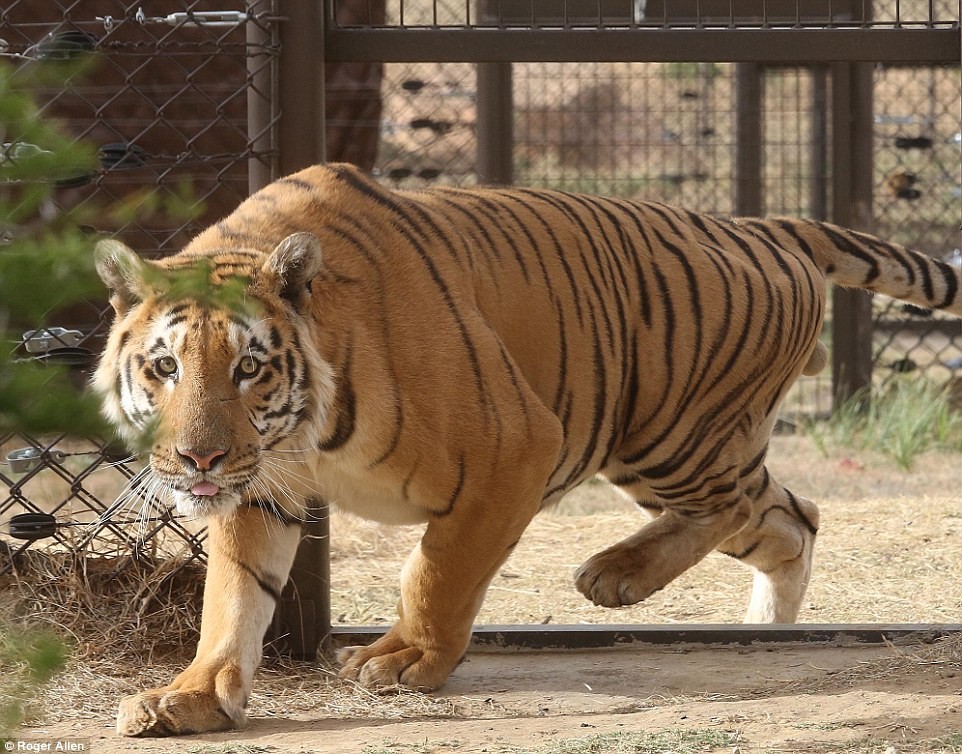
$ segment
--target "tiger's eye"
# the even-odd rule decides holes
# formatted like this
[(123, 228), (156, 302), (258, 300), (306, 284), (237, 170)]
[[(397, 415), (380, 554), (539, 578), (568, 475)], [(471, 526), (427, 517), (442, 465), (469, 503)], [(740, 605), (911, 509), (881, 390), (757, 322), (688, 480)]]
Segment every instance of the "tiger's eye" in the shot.
[(252, 377), (258, 373), (262, 365), (257, 360), (250, 356), (244, 356), (237, 365), (237, 372), (241, 377), (248, 378)]
[(178, 364), (174, 358), (170, 356), (165, 356), (157, 359), (154, 363), (154, 368), (157, 373), (164, 377), (172, 377), (178, 370)]

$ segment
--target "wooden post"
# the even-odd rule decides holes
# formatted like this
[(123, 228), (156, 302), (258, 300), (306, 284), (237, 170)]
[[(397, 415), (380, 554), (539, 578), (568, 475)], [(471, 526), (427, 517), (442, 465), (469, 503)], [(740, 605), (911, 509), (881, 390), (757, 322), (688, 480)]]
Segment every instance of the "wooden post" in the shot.
[(810, 158), (810, 214), (813, 219), (828, 220), (829, 173), (828, 84), (828, 66), (820, 64), (810, 66), (812, 82), (811, 111), (811, 123), (812, 139)]

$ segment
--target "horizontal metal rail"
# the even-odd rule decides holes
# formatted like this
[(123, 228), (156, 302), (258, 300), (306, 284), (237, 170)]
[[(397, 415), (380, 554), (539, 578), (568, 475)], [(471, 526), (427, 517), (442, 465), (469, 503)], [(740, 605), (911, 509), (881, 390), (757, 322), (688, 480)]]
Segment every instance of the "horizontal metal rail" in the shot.
[(754, 62), (780, 64), (863, 61), (908, 64), (958, 64), (960, 59), (960, 33), (958, 28), (941, 29), (749, 29), (609, 28), (605, 29), (437, 28), (328, 28), (325, 37), (325, 59), (340, 62), (657, 62)]
[[(637, 644), (665, 645), (682, 644), (725, 645), (749, 645), (757, 643), (848, 643), (869, 644), (898, 643), (909, 641), (928, 643), (945, 636), (962, 633), (962, 624), (812, 624), (735, 626), (728, 624), (657, 626), (613, 625), (556, 625), (552, 626), (490, 625), (475, 627), (471, 648), (475, 650), (510, 648), (535, 650), (550, 649), (601, 649)], [(386, 632), (386, 627), (338, 626), (331, 631), (331, 643), (336, 647), (369, 644)]]

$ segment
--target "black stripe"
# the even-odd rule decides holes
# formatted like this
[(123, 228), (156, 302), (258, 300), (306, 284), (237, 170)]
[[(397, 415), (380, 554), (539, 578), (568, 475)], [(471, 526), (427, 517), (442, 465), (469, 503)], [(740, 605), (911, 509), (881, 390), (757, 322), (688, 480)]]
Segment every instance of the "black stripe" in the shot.
[(959, 282), (958, 273), (955, 267), (941, 260), (931, 260), (935, 267), (944, 278), (946, 286), (946, 294), (942, 301), (934, 303), (935, 308), (942, 309), (950, 307), (954, 302), (959, 290)]
[(552, 404), (552, 411), (555, 415), (559, 415), (564, 394), (567, 388), (568, 360), (568, 352), (566, 334), (567, 329), (563, 305), (560, 300), (556, 300), (557, 320), (559, 343), (558, 371), (557, 386)]
[(759, 540), (750, 545), (746, 548), (738, 553), (721, 550), (718, 551), (723, 554), (736, 559), (742, 560), (748, 557), (758, 548), (762, 541)]
[(664, 506), (656, 502), (639, 499), (635, 501), (636, 506), (646, 511), (659, 512), (664, 511)]
[(458, 466), (458, 477), (454, 489), (451, 494), (447, 505), (445, 509), (441, 511), (433, 513), (434, 517), (439, 518), (449, 515), (454, 509), (454, 507), (463, 489), (465, 481), (465, 457), (463, 451), (459, 457)]
[(803, 523), (811, 534), (813, 535), (817, 534), (818, 529), (805, 515), (801, 509), (797, 497), (789, 490), (785, 489), (785, 491), (793, 510), (796, 515)]
[(544, 217), (544, 213), (527, 202), (522, 196), (557, 208), (556, 204), (552, 202), (547, 193), (530, 189), (516, 189), (510, 194), (514, 199), (532, 214), (532, 219), (540, 223), (543, 229), (550, 239), (558, 260), (568, 281), (572, 299), (579, 325), (584, 327), (584, 312), (582, 307), (580, 282), (576, 278), (567, 259), (566, 253), (553, 229)]
[(286, 525), (291, 526), (299, 526), (304, 522), (286, 512), (283, 508), (273, 501), (267, 500), (254, 499), (246, 502), (246, 505), (251, 508), (257, 508), (279, 520)]
[(275, 183), (287, 186), (310, 193), (314, 192), (316, 187), (314, 183), (290, 176), (288, 176), (277, 180)]
[(354, 434), (356, 423), (356, 397), (351, 379), (351, 370), (353, 354), (353, 348), (349, 344), (343, 367), (336, 381), (336, 390), (333, 404), (335, 415), (335, 428), (329, 437), (318, 444), (317, 449), (323, 452), (329, 452), (342, 448)]
[(765, 459), (768, 451), (768, 444), (744, 467), (739, 471), (739, 478), (744, 479), (750, 475), (761, 466)]
[(877, 258), (864, 250), (861, 246), (850, 239), (837, 230), (825, 223), (815, 222), (814, 227), (821, 231), (838, 250), (849, 255), (857, 258), (866, 264), (869, 268), (862, 284), (868, 284), (879, 278), (880, 272)]
[[(359, 193), (405, 221), (407, 228), (395, 223), (396, 228), (414, 248), (435, 284), (458, 329), (461, 341), (465, 348), (471, 365), (476, 390), (483, 403), (489, 401), (484, 386), (480, 361), (474, 344), (449, 288), (433, 260), (415, 234), (425, 241), (430, 239), (399, 203), (377, 185), (372, 185), (362, 179), (353, 169), (334, 169), (335, 174)], [(419, 213), (423, 215), (423, 210), (418, 208)]]
[(796, 222), (784, 219), (774, 221), (775, 224), (793, 240), (798, 247), (810, 260), (814, 261), (814, 252), (812, 248), (800, 233)]
[[(606, 266), (611, 272), (610, 253), (603, 253), (595, 239), (603, 240), (610, 250), (610, 244), (604, 234), (597, 216), (592, 209), (587, 197), (571, 194), (557, 193), (543, 197), (545, 201), (559, 209), (581, 232), (573, 235), (578, 242), (579, 257), (584, 271), (583, 281), (587, 280), (595, 296), (588, 299), (588, 306), (593, 309), (593, 304), (597, 304), (600, 309), (604, 320), (606, 339), (610, 352), (614, 352), (615, 329), (607, 305), (608, 297), (604, 295), (599, 285), (599, 279), (610, 291), (613, 274), (603, 275), (602, 266)], [(586, 224), (572, 204), (578, 205), (591, 213), (597, 232), (593, 232)], [(582, 249), (582, 241), (586, 242), (591, 252), (591, 256), (586, 256)], [(599, 266), (597, 271), (591, 270), (590, 261)]]
[(261, 576), (254, 568), (243, 562), (234, 558), (230, 558), (230, 560), (251, 576), (263, 590), (267, 594), (271, 597), (278, 603), (281, 601), (282, 592), (282, 588), (268, 582), (265, 577)]
[[(531, 283), (530, 274), (523, 254), (514, 239), (501, 221), (501, 215), (506, 214), (512, 218), (525, 236), (529, 246), (533, 251), (537, 250), (535, 241), (530, 232), (517, 216), (504, 202), (506, 195), (497, 194), (499, 202), (490, 201), (487, 196), (479, 193), (472, 196), (480, 204), (480, 209), (491, 222), (492, 226), (498, 229), (508, 245), (527, 285)], [(550, 283), (543, 269), (546, 287), (550, 294)]]

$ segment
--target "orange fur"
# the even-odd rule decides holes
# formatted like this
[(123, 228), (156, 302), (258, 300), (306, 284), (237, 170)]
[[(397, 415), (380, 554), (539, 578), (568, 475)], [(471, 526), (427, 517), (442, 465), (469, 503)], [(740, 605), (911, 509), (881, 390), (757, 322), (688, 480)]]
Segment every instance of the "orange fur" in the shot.
[[(962, 315), (958, 272), (899, 247), (825, 224), (793, 220), (722, 220), (663, 205), (522, 189), (387, 191), (348, 165), (316, 166), (264, 188), (170, 259), (149, 266), (116, 241), (98, 248), (98, 265), (118, 314), (94, 382), (110, 418), (132, 439), (148, 435), (151, 467), (182, 511), (210, 517), (210, 560), (201, 638), (195, 661), (170, 685), (122, 701), (117, 730), (127, 735), (165, 735), (241, 726), (261, 639), (291, 564), (304, 503), (319, 497), (367, 517), (389, 522), (427, 522), (425, 536), (402, 570), (398, 623), (374, 645), (345, 651), (343, 675), (370, 684), (438, 688), (461, 658), (488, 584), (536, 512), (599, 472), (655, 519), (623, 541), (590, 559), (576, 574), (576, 587), (597, 604), (617, 606), (642, 600), (716, 548), (756, 570), (746, 621), (794, 621), (810, 575), (819, 511), (770, 479), (763, 462), (778, 403), (798, 374), (822, 368), (826, 351), (819, 344), (827, 279), (877, 290)], [(243, 279), (245, 307), (211, 303), (204, 291), (183, 293), (169, 274), (201, 265), (214, 292)]]

